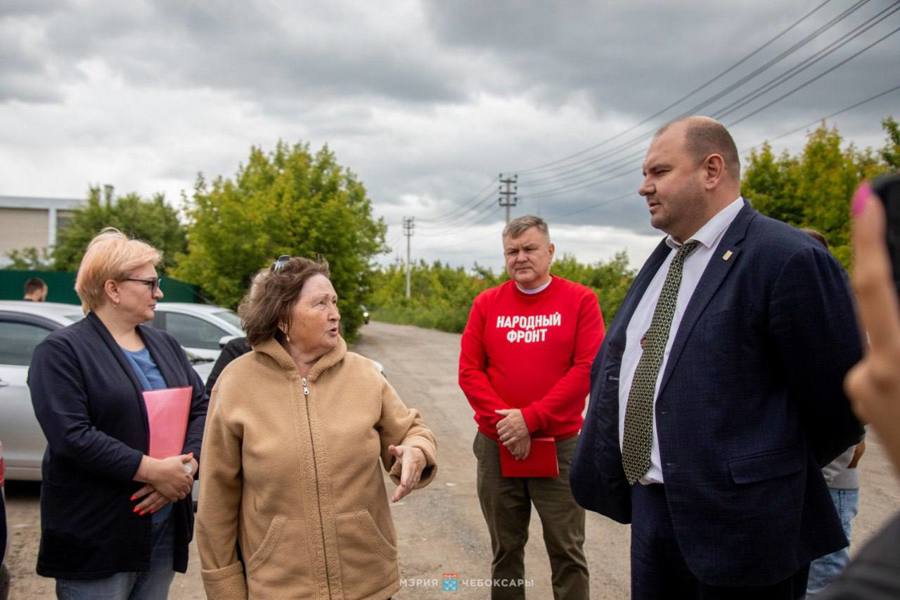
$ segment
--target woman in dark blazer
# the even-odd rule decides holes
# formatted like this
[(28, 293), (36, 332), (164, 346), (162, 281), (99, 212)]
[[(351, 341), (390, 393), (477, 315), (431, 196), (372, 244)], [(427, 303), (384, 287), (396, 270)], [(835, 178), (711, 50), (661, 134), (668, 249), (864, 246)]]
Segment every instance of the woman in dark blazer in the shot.
[[(163, 297), (155, 268), (162, 256), (152, 247), (108, 228), (90, 242), (79, 269), (75, 287), (87, 315), (82, 321), (50, 334), (34, 351), (28, 379), (34, 410), (49, 443), (42, 464), (41, 539), (37, 569), (40, 575), (56, 578), (57, 597), (63, 599), (100, 598), (142, 600), (165, 599), (175, 571), (185, 572), (193, 524), (190, 491), (197, 469), (207, 405), (204, 388), (178, 343), (167, 333), (141, 324), (153, 318), (156, 302)], [(192, 395), (185, 441), (181, 455), (161, 459), (149, 457), (149, 424), (143, 393), (148, 390), (190, 386)]]

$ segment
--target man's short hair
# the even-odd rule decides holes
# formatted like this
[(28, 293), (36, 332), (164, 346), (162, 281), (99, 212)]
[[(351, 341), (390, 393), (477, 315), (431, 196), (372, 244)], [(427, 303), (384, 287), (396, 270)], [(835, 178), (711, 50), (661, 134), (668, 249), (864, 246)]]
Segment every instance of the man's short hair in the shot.
[(685, 123), (685, 144), (688, 151), (698, 164), (711, 154), (719, 154), (723, 157), (727, 170), (734, 175), (735, 180), (740, 181), (740, 160), (736, 145), (731, 135), (722, 123), (707, 117), (686, 117), (669, 122), (658, 130), (655, 135), (657, 137), (663, 133), (671, 126), (678, 123)]
[(33, 277), (28, 279), (25, 283), (24, 290), (25, 296), (42, 290), (47, 288), (47, 284), (41, 278), (37, 277)]
[(508, 237), (517, 238), (529, 229), (536, 228), (549, 239), (549, 228), (546, 222), (540, 217), (533, 215), (525, 215), (514, 219), (509, 222), (504, 229), (502, 235), (504, 239)]

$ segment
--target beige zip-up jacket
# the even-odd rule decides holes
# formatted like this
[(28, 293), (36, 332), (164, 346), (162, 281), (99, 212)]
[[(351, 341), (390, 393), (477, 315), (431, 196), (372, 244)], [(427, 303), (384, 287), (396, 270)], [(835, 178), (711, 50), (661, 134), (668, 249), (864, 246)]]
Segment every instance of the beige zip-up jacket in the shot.
[(212, 392), (201, 454), (199, 507), (195, 526), (205, 589), (210, 600), (255, 599), (385, 600), (400, 588), (396, 538), (380, 464), (388, 470), (395, 483), (399, 481), (400, 466), (388, 452), (388, 444), (415, 446), (424, 452), (428, 465), (417, 487), (428, 485), (435, 475), (435, 439), (416, 410), (407, 408), (371, 360), (346, 350), (344, 340), (315, 364), (306, 377), (301, 377), (288, 353), (274, 340), (268, 340), (226, 366)]

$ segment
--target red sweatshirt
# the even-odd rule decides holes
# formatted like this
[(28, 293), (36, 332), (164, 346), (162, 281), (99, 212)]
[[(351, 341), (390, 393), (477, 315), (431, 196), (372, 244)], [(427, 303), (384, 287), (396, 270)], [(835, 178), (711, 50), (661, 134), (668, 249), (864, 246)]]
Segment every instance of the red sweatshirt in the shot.
[(497, 440), (496, 424), (503, 417), (495, 413), (495, 409), (520, 408), (531, 436), (551, 436), (561, 439), (575, 435), (582, 426), (582, 413), (589, 390), (590, 369), (605, 332), (602, 316), (596, 296), (588, 287), (554, 276), (549, 286), (537, 294), (529, 295), (520, 291), (513, 280), (483, 292), (474, 301), (462, 339), (459, 366), (459, 383), (475, 412), (475, 419), (481, 432)]

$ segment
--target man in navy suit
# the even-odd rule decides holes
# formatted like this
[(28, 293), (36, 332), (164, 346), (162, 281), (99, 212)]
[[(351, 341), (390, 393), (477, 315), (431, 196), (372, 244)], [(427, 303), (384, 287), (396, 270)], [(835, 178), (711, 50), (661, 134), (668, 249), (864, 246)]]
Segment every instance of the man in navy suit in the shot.
[(705, 117), (691, 117), (670, 123), (656, 133), (643, 163), (644, 180), (638, 192), (646, 199), (652, 225), (668, 234), (640, 270), (605, 338), (592, 369), (590, 406), (572, 465), (571, 486), (580, 505), (632, 526), (632, 598), (797, 598), (804, 594), (809, 561), (847, 545), (819, 468), (860, 439), (862, 431), (841, 388), (844, 375), (861, 356), (861, 342), (844, 273), (832, 256), (805, 233), (755, 212), (740, 194), (740, 168), (736, 145), (724, 125)]

